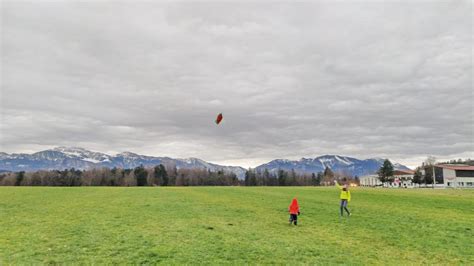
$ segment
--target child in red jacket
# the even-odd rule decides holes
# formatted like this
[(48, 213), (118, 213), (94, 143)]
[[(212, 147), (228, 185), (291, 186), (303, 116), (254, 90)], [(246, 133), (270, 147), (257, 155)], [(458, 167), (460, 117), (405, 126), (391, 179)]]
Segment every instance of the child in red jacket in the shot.
[(288, 209), (290, 214), (289, 222), (290, 226), (293, 222), (295, 226), (296, 224), (297, 226), (297, 219), (299, 214), (300, 216), (300, 211), (298, 202), (296, 198), (294, 198), (291, 203), (291, 204)]

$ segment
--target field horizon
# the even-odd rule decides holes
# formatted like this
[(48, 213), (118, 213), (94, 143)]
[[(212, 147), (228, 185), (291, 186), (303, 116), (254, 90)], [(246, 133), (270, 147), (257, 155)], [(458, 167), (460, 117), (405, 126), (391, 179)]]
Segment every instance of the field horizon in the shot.
[[(417, 190), (360, 188), (352, 188), (352, 200), (349, 205), (354, 216), (339, 219), (339, 191), (334, 187), (88, 187), (0, 187), (0, 254), (0, 264), (73, 263), (99, 264), (122, 263), (129, 264), (148, 263), (184, 264), (203, 263), (217, 264), (242, 263), (284, 264), (295, 263), (330, 264), (469, 264), (474, 263), (474, 256), (472, 251), (474, 222), (474, 190), (426, 189)], [(302, 212), (298, 226), (289, 226), (287, 208), (293, 196), (298, 198)]]

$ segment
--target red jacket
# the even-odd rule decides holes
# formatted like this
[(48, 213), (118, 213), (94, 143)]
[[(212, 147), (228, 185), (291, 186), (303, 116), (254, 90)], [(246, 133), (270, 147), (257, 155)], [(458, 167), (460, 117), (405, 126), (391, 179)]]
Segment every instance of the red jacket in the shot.
[(300, 211), (297, 199), (295, 197), (292, 201), (290, 207), (289, 205), (289, 210), (290, 214), (298, 214)]

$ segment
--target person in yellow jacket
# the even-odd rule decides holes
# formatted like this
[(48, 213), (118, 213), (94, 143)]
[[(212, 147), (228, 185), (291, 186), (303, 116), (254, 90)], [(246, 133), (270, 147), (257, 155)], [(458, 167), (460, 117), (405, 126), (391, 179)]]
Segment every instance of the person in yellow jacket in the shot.
[(341, 217), (343, 216), (343, 212), (344, 210), (347, 212), (348, 216), (351, 216), (351, 214), (347, 207), (348, 201), (349, 203), (351, 199), (351, 195), (347, 185), (340, 186), (337, 181), (336, 179), (334, 182), (337, 188), (338, 188), (341, 190), (340, 197), (341, 200), (340, 205), (340, 213)]

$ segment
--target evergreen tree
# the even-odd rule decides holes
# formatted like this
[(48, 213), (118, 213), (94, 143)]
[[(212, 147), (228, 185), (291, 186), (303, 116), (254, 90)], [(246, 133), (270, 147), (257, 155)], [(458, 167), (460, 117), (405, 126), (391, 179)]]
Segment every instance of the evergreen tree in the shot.
[(378, 172), (378, 176), (380, 181), (383, 183), (390, 181), (393, 176), (394, 170), (394, 168), (391, 162), (387, 159), (386, 158), (383, 164), (380, 168)]
[(311, 175), (311, 184), (314, 186), (318, 185), (317, 184), (317, 178), (315, 173), (313, 172)]
[(431, 167), (425, 167), (425, 174), (423, 178), (422, 183), (427, 184), (432, 184), (433, 182), (433, 168)]
[(25, 174), (25, 172), (23, 171), (21, 171), (16, 174), (15, 186), (20, 186), (22, 181), (23, 181)]
[(417, 168), (414, 174), (412, 181), (412, 183), (417, 184), (421, 184), (423, 179), (422, 174), (420, 168)]
[(323, 174), (322, 172), (318, 172), (316, 180), (317, 186), (320, 186), (323, 179)]
[(244, 182), (245, 186), (249, 186), (250, 184), (250, 169), (246, 171), (245, 176)]
[(251, 170), (250, 173), (249, 185), (252, 186), (256, 186), (257, 184), (257, 180), (255, 171)]
[(147, 184), (147, 172), (143, 166), (144, 165), (140, 165), (140, 166), (135, 168), (133, 172), (136, 179), (137, 185), (138, 186), (146, 186)]
[(159, 166), (161, 174), (161, 181), (160, 185), (163, 186), (168, 186), (169, 180), (168, 174), (164, 166), (165, 165), (160, 164)]
[(283, 186), (287, 185), (287, 172), (283, 170), (279, 169), (278, 172), (278, 184), (279, 186)]
[(161, 167), (158, 165), (154, 167), (153, 178), (153, 185), (160, 185), (162, 183), (161, 176), (162, 178)]

